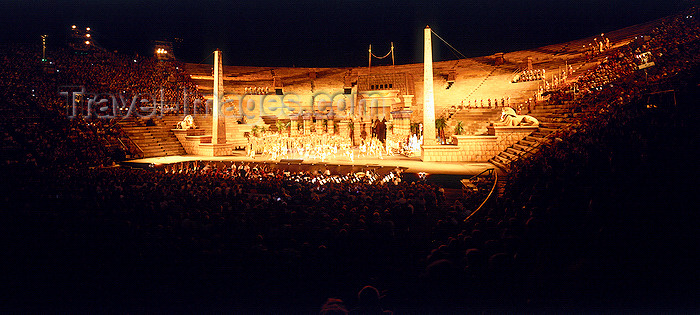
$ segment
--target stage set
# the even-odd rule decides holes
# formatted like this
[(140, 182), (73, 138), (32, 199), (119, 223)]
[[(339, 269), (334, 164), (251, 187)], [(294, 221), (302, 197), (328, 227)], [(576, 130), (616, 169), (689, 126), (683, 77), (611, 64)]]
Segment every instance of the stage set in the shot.
[[(465, 135), (455, 134), (448, 137), (436, 130), (436, 116), (434, 94), (432, 50), (432, 30), (428, 26), (424, 30), (424, 46), (422, 123), (411, 123), (414, 93), (405, 73), (361, 77), (356, 84), (366, 93), (353, 93), (353, 104), (363, 104), (343, 110), (329, 101), (325, 104), (312, 104), (307, 108), (300, 106), (300, 112), (281, 111), (282, 117), (275, 117), (274, 124), (266, 124), (265, 117), (245, 118), (246, 114), (241, 112), (247, 104), (242, 99), (235, 103), (225, 99), (222, 54), (220, 50), (214, 51), (212, 107), (211, 115), (200, 117), (186, 116), (171, 130), (188, 155), (143, 158), (129, 161), (125, 164), (158, 166), (195, 161), (207, 161), (223, 163), (273, 163), (281, 167), (318, 171), (339, 172), (353, 170), (397, 168), (409, 173), (449, 174), (469, 176), (479, 174), (489, 169), (498, 169), (490, 160), (540, 129), (538, 120), (531, 116), (519, 115), (510, 107), (502, 107), (500, 121), (490, 124), (482, 135)], [(346, 91), (359, 88), (347, 82)], [(313, 110), (316, 108), (329, 108), (323, 111)], [(272, 88), (279, 87), (276, 81)]]

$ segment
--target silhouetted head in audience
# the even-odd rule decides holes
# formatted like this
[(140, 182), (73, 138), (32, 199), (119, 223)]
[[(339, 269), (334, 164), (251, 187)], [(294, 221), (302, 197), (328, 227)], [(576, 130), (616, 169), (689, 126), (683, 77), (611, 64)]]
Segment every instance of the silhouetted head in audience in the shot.
[(384, 311), (380, 304), (380, 295), (378, 290), (374, 287), (369, 285), (364, 287), (359, 291), (358, 296), (358, 307), (356, 313), (361, 314), (381, 314), (392, 313), (389, 311)]
[(341, 299), (332, 298), (328, 298), (324, 304), (321, 307), (319, 314), (324, 315), (348, 314), (348, 311)]

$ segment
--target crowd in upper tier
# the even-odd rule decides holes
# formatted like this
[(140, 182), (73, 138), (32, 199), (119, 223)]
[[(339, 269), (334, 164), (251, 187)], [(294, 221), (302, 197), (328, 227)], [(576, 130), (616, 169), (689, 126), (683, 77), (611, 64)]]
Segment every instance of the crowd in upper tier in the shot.
[(0, 85), (0, 109), (2, 113), (2, 145), (3, 159), (2, 164), (26, 164), (35, 167), (42, 167), (52, 165), (64, 165), (87, 166), (111, 163), (110, 158), (111, 150), (116, 150), (107, 139), (116, 137), (110, 129), (94, 128), (95, 124), (102, 126), (103, 122), (93, 122), (92, 126), (86, 121), (70, 121), (66, 119), (65, 106), (61, 101), (54, 81), (45, 74), (35, 51), (24, 46), (7, 47), (0, 61), (0, 75), (3, 79)]
[[(28, 45), (8, 45), (0, 51), (0, 75), (3, 79), (0, 84), (2, 101), (1, 108), (7, 121), (2, 136), (6, 140), (3, 146), (8, 155), (7, 163), (18, 163), (42, 159), (45, 164), (60, 161), (65, 164), (106, 165), (123, 159), (126, 154), (133, 154), (135, 149), (116, 121), (127, 115), (132, 96), (139, 95), (167, 108), (177, 105), (182, 112), (185, 102), (191, 111), (195, 102), (203, 99), (196, 86), (184, 72), (183, 64), (176, 61), (160, 62), (153, 58), (132, 57), (100, 50), (87, 52), (56, 48), (47, 50), (47, 60), (41, 61), (40, 47)], [(90, 114), (87, 110), (87, 101), (97, 95), (107, 99), (107, 110), (100, 110), (95, 106)], [(72, 92), (86, 92), (84, 97), (73, 104)], [(109, 114), (116, 117), (101, 119), (93, 118)], [(111, 94), (117, 102), (116, 110), (113, 110)], [(147, 116), (152, 110), (138, 113)], [(204, 105), (197, 109), (203, 111)]]
[(183, 104), (187, 102), (191, 107), (195, 100), (203, 100), (196, 87), (185, 72), (183, 63), (176, 61), (160, 61), (152, 57), (130, 56), (104, 51), (95, 51), (88, 53), (76, 53), (70, 50), (56, 49), (49, 54), (49, 60), (54, 60), (56, 71), (56, 81), (62, 85), (85, 86), (87, 93), (121, 93), (131, 96), (139, 94), (150, 94), (159, 104), (162, 96), (163, 104)]

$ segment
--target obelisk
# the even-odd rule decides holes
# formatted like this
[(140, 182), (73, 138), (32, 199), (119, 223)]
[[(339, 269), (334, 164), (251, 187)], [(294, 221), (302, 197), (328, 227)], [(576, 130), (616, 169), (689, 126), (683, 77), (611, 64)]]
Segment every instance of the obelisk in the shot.
[(214, 53), (214, 77), (212, 121), (212, 144), (226, 144), (226, 136), (225, 119), (222, 108), (224, 91), (223, 78), (223, 68), (222, 63), (221, 52), (218, 48)]
[(424, 30), (424, 79), (423, 102), (423, 145), (436, 145), (435, 116), (434, 101), (433, 80), (432, 57), (432, 44), (431, 39), (432, 33), (430, 27), (426, 26)]

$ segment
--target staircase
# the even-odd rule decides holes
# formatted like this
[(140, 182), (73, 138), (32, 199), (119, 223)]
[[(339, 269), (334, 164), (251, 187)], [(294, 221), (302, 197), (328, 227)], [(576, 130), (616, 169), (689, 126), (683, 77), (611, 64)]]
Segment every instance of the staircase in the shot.
[(550, 139), (553, 134), (558, 130), (566, 126), (575, 122), (582, 113), (574, 113), (568, 104), (548, 104), (544, 105), (540, 105), (529, 113), (540, 121), (540, 128), (490, 159), (490, 162), (505, 172), (509, 172), (511, 164), (521, 158), (537, 152), (542, 144)]
[(489, 79), (496, 70), (498, 70), (498, 67), (494, 67), (486, 76), (484, 76), (483, 80), (464, 98), (462, 102), (469, 100), (472, 95)]
[(165, 116), (151, 119), (155, 125), (147, 126), (145, 119), (130, 117), (119, 122), (120, 126), (133, 142), (139, 146), (143, 152), (143, 157), (157, 157), (164, 156), (185, 155), (186, 153), (184, 149), (170, 129), (174, 129), (177, 122), (181, 120), (179, 116)]
[(575, 112), (571, 106), (567, 104), (546, 104), (542, 105), (538, 105), (527, 114), (534, 117), (541, 122), (545, 122), (551, 125), (564, 125), (572, 123), (584, 113), (580, 112)]

